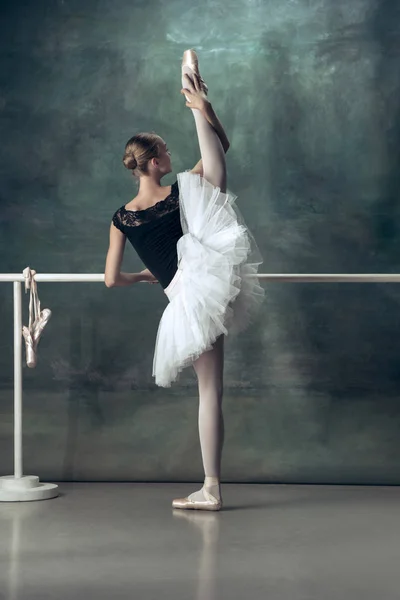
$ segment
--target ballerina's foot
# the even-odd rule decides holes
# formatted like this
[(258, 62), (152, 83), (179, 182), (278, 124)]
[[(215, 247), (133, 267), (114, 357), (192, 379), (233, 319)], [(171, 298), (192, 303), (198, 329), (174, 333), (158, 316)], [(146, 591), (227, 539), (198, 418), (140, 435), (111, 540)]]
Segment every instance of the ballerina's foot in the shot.
[[(182, 62), (182, 85), (185, 89), (187, 82), (184, 75), (188, 75), (190, 79), (193, 79), (193, 74), (197, 75), (199, 79), (202, 89), (207, 96), (208, 91), (208, 87), (204, 80), (201, 76), (199, 70), (197, 54), (194, 50), (190, 49), (184, 52)], [(185, 96), (188, 102), (191, 101)]]
[(174, 499), (172, 503), (173, 508), (184, 509), (216, 511), (221, 510), (223, 504), (219, 486), (215, 486), (212, 494), (204, 485), (201, 490), (195, 492), (184, 498)]

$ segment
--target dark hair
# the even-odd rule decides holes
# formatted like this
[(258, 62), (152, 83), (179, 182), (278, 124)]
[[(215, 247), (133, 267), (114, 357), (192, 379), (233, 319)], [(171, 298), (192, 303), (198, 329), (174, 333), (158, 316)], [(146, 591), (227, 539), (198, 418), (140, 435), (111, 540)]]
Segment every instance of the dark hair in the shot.
[(161, 139), (157, 134), (144, 132), (145, 133), (139, 133), (130, 138), (125, 147), (125, 150), (123, 158), (123, 163), (126, 168), (132, 171), (132, 173), (135, 177), (139, 177), (141, 173), (148, 174), (148, 162), (153, 158), (158, 158), (160, 149)]

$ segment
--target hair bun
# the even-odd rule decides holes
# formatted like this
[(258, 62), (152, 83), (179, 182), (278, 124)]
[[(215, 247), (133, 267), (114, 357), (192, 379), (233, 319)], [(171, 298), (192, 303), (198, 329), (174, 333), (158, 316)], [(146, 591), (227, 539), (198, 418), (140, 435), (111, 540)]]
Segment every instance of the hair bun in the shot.
[(127, 169), (131, 170), (135, 170), (137, 167), (137, 162), (134, 156), (130, 155), (131, 156), (126, 156), (124, 159), (124, 164)]

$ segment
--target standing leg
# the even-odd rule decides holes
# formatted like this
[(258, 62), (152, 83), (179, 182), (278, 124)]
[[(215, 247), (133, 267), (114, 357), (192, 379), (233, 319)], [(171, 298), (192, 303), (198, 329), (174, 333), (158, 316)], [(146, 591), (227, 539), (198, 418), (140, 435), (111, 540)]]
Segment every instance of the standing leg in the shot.
[(198, 425), (205, 476), (212, 478), (220, 478), (221, 468), (222, 449), (224, 440), (224, 424), (222, 408), (223, 390), (224, 344), (224, 334), (216, 340), (212, 349), (202, 354), (193, 364), (198, 379), (199, 405)]
[[(205, 503), (210, 500), (222, 503), (220, 484), (222, 450), (224, 441), (224, 422), (222, 409), (223, 387), (224, 343), (224, 334), (216, 340), (212, 349), (202, 354), (193, 364), (198, 379), (199, 399), (198, 427), (205, 478), (203, 487), (198, 491), (193, 493), (186, 499), (178, 499), (173, 502), (174, 508), (202, 508), (201, 504), (194, 505), (193, 503)], [(208, 509), (209, 504), (205, 504), (203, 508)]]

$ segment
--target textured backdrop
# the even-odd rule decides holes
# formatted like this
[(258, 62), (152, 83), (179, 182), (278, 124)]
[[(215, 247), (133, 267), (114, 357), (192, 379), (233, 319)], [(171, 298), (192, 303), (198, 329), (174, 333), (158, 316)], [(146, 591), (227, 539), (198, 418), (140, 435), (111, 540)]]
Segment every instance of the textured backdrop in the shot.
[[(400, 273), (399, 195), (400, 77), (400, 9), (389, 0), (297, 0), (220, 0), (216, 2), (75, 0), (3, 0), (0, 11), (0, 111), (2, 142), (0, 146), (0, 272), (20, 272), (28, 265), (40, 272), (103, 273), (112, 213), (136, 194), (135, 185), (121, 162), (125, 141), (138, 131), (154, 130), (168, 141), (175, 171), (162, 182), (170, 185), (177, 172), (192, 167), (199, 158), (193, 119), (180, 94), (180, 61), (184, 48), (193, 47), (199, 52), (202, 74), (210, 87), (210, 97), (232, 143), (228, 155), (229, 188), (238, 194), (240, 208), (264, 255), (263, 273)], [(264, 307), (256, 324), (240, 337), (226, 340), (225, 397), (226, 440), (222, 476), (227, 481), (399, 483), (400, 439), (399, 382), (400, 285), (393, 284), (268, 284)], [(50, 307), (54, 314), (41, 339), (37, 369), (24, 368), (24, 471), (51, 480), (201, 480), (203, 474), (198, 440), (196, 378), (189, 368), (169, 391), (155, 386), (151, 377), (152, 357), (157, 326), (167, 301), (159, 285), (109, 289), (100, 283), (38, 284), (42, 307)], [(12, 284), (0, 284), (0, 475), (13, 473), (12, 437)], [(137, 271), (144, 267), (128, 244), (122, 270)], [(27, 321), (28, 295), (23, 295), (25, 325)]]

